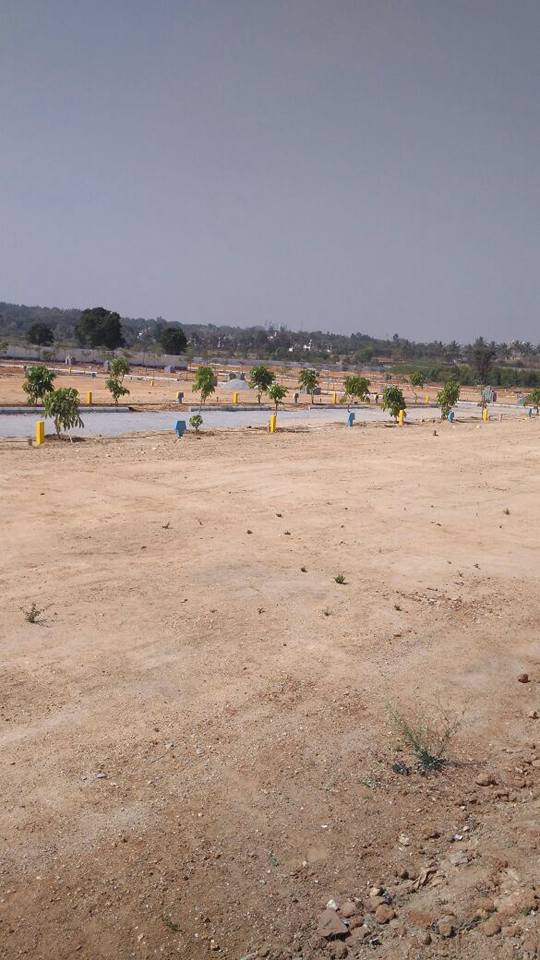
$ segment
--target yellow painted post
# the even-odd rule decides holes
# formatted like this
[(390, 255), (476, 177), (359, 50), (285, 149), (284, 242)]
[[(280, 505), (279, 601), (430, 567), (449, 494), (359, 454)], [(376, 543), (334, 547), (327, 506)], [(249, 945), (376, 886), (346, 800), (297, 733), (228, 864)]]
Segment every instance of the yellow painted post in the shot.
[(235, 391), (234, 393), (233, 391), (233, 395), (232, 399), (234, 404), (238, 404), (239, 402), (239, 393)]
[(151, 385), (153, 388), (154, 384), (154, 379), (151, 379)]
[(93, 395), (91, 391), (90, 390), (87, 394), (87, 405), (92, 405), (93, 399)]
[(337, 392), (334, 391), (332, 394), (332, 402), (334, 405), (337, 404)]
[(274, 414), (270, 416), (269, 427), (269, 432), (272, 433), (276, 432), (276, 428), (277, 416)]
[(429, 399), (430, 401), (429, 395), (426, 394), (425, 397), (425, 403), (428, 404), (429, 404)]
[(45, 420), (37, 420), (35, 424), (35, 445), (38, 446), (44, 443), (45, 437)]
[(404, 409), (400, 410), (398, 416), (399, 426), (403, 426), (406, 412)]

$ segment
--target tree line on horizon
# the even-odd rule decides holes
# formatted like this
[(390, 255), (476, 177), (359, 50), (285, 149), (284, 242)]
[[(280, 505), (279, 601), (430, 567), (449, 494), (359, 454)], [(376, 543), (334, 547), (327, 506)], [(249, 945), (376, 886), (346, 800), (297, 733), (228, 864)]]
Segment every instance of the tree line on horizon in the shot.
[(220, 326), (214, 325), (168, 323), (164, 319), (122, 318), (118, 312), (101, 307), (88, 308), (84, 310), (36, 307), (0, 302), (0, 349), (5, 338), (22, 339), (41, 347), (77, 345), (113, 351), (121, 348), (142, 352), (184, 355), (188, 358), (232, 357), (287, 361), (313, 364), (338, 363), (345, 368), (390, 363), (395, 371), (409, 374), (418, 366), (429, 380), (457, 379), (462, 383), (486, 382), (486, 366), (490, 373), (493, 385), (512, 385), (535, 386), (540, 385), (540, 371), (533, 369), (537, 362), (540, 366), (540, 345), (519, 341), (508, 343), (487, 342), (481, 337), (469, 345), (441, 341), (417, 342), (395, 335), (390, 339), (380, 339), (359, 332), (349, 335), (318, 331), (309, 333), (289, 330), (283, 326), (276, 328)]

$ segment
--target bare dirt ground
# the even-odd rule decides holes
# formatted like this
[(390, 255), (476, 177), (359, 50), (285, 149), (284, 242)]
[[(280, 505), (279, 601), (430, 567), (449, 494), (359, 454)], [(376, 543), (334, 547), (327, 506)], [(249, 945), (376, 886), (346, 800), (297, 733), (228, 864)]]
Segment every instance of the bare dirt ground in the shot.
[[(174, 374), (166, 374), (162, 369), (153, 371), (134, 367), (124, 382), (130, 393), (122, 402), (142, 407), (178, 407), (176, 396), (179, 391), (184, 392), (184, 401), (187, 405), (199, 402), (199, 395), (192, 391), (195, 367), (186, 372), (179, 371)], [(112, 404), (111, 395), (105, 385), (106, 373), (95, 367), (96, 378), (91, 377), (91, 368), (85, 368), (84, 375), (62, 371), (56, 374), (55, 388), (73, 387), (79, 391), (82, 404), (86, 403), (87, 392), (91, 391), (93, 404)], [(22, 363), (0, 363), (0, 405), (26, 405), (26, 396), (22, 388), (24, 373)], [(320, 374), (321, 395), (314, 398), (316, 403), (331, 403), (333, 391), (337, 392), (340, 399), (343, 395), (343, 381), (346, 373), (322, 370)], [(410, 404), (434, 399), (442, 384), (430, 384), (414, 393), (406, 379), (397, 377), (393, 380), (402, 386), (406, 400)], [(287, 371), (275, 369), (277, 380), (289, 389), (285, 405), (294, 406), (293, 396), (298, 390), (298, 369)], [(234, 390), (226, 385), (228, 370), (216, 367), (220, 384), (210, 399), (211, 403), (232, 403)], [(382, 393), (386, 384), (383, 374), (363, 371), (370, 381), (372, 392)], [(517, 397), (528, 391), (510, 390), (499, 389), (497, 398), (502, 402), (515, 403)], [(257, 403), (257, 393), (251, 389), (238, 392), (239, 405)], [(479, 387), (461, 387), (461, 399), (477, 401), (481, 398)], [(311, 404), (311, 396), (300, 392), (298, 402), (299, 406)]]
[[(174, 441), (169, 436), (0, 448), (2, 524), (0, 567), (2, 610), (0, 957), (33, 960), (238, 957), (315, 960), (323, 957), (530, 959), (538, 956), (538, 800), (540, 793), (540, 672), (538, 554), (540, 437), (538, 420), (520, 422), (431, 427), (296, 430), (271, 435), (248, 429)], [(442, 771), (422, 774), (408, 749), (401, 749), (388, 706), (407, 718), (462, 716)], [(24, 619), (33, 602), (43, 611), (34, 624)]]

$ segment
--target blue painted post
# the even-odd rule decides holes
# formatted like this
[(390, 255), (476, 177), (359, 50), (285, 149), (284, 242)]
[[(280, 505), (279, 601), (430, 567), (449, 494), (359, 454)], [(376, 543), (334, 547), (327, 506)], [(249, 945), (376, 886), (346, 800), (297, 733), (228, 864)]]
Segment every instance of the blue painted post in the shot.
[(175, 431), (178, 439), (180, 439), (187, 430), (187, 426), (186, 421), (182, 420), (177, 420), (175, 427)]
[(355, 414), (352, 410), (348, 415), (348, 426), (352, 428), (355, 420)]
[(452, 410), (450, 410), (448, 414), (448, 420), (451, 424), (453, 422), (454, 418), (454, 411)]

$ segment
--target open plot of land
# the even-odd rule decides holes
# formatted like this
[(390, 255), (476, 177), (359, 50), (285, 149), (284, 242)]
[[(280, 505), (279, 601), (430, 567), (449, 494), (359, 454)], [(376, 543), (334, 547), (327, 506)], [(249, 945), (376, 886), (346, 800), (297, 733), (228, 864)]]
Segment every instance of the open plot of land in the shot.
[[(538, 947), (538, 799), (540, 792), (540, 673), (538, 553), (540, 434), (537, 419), (502, 423), (429, 426), (306, 429), (275, 434), (235, 430), (176, 442), (170, 436), (0, 449), (3, 506), (0, 569), (2, 595), (0, 957), (45, 960), (221, 956), (231, 958), (414, 957), (535, 958)], [(461, 718), (443, 769), (423, 775), (409, 749), (401, 749), (390, 711), (413, 722)], [(322, 911), (333, 897), (342, 913), (331, 916), (337, 939), (320, 925)]]
[[(121, 401), (143, 407), (151, 406), (177, 407), (176, 395), (183, 391), (185, 404), (199, 403), (200, 395), (192, 391), (195, 369), (168, 374), (162, 369), (149, 369), (134, 367), (124, 382), (131, 393)], [(74, 367), (72, 372), (55, 365), (56, 375), (55, 388), (73, 387), (79, 391), (84, 406), (88, 392), (92, 393), (93, 404), (112, 404), (112, 397), (105, 384), (106, 374), (102, 367)], [(23, 363), (0, 363), (0, 405), (25, 405), (26, 396), (22, 388), (24, 377)], [(332, 403), (334, 390), (342, 399), (346, 372), (322, 369), (320, 373), (321, 395), (314, 398), (316, 403)], [(298, 405), (311, 405), (311, 397), (298, 389), (298, 369), (287, 369), (275, 368), (276, 379), (288, 389), (287, 405), (294, 406), (294, 393), (299, 392)], [(392, 377), (403, 388), (406, 400), (410, 404), (418, 402), (423, 403), (426, 397), (434, 401), (441, 384), (429, 384), (424, 388), (413, 391), (406, 378)], [(231, 403), (236, 387), (227, 382), (229, 370), (214, 364), (219, 383), (215, 393), (210, 397), (210, 402)], [(366, 370), (364, 374), (370, 381), (371, 391), (381, 396), (387, 381), (383, 373)], [(518, 396), (526, 394), (528, 390), (500, 389), (497, 396), (501, 402), (515, 404)], [(245, 389), (237, 391), (239, 405), (257, 403), (257, 391)], [(461, 392), (461, 399), (478, 402), (480, 398), (480, 388), (463, 386)], [(249, 370), (244, 370), (245, 377), (249, 380)]]

